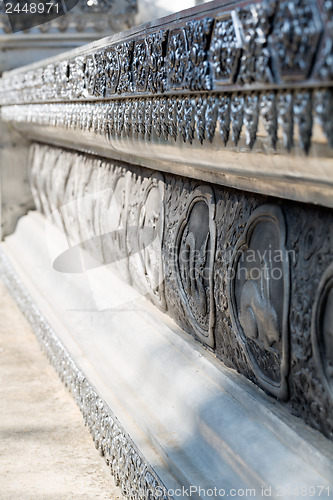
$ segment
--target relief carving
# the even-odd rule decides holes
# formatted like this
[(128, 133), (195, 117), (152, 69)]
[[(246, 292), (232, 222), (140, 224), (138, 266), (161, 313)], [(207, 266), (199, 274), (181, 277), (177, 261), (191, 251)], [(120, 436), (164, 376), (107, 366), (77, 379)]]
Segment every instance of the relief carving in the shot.
[(85, 62), (84, 57), (78, 57), (70, 62), (70, 74), (69, 79), (73, 97), (79, 97), (83, 96), (84, 92), (84, 76)]
[(243, 126), (244, 114), (244, 110), (245, 96), (238, 94), (233, 94), (231, 98), (230, 111), (230, 117), (232, 125), (232, 139), (236, 146), (238, 144)]
[(314, 98), (315, 118), (316, 120), (322, 128), (327, 138), (328, 144), (333, 148), (333, 122), (332, 118), (333, 114), (333, 89), (321, 89), (315, 93)]
[(323, 80), (331, 80), (333, 77), (333, 35), (332, 38), (327, 38), (324, 45), (322, 56), (322, 58), (319, 64), (318, 73), (319, 78)]
[(168, 138), (169, 131), (168, 126), (168, 110), (167, 99), (162, 97), (159, 101), (159, 112), (160, 118), (161, 132), (162, 136), (166, 141)]
[(230, 96), (227, 95), (219, 97), (218, 106), (218, 119), (220, 134), (225, 146), (226, 146), (229, 138), (231, 122), (231, 115), (230, 110), (231, 100)]
[(162, 256), (162, 248), (164, 225), (164, 178), (162, 174), (154, 173), (149, 179), (145, 179), (141, 187), (141, 193), (137, 193), (136, 198), (140, 199), (139, 206), (134, 210), (132, 215), (135, 231), (128, 233), (127, 240), (130, 258), (130, 268), (132, 277), (136, 285), (143, 293), (148, 294), (154, 304), (163, 309), (166, 308), (164, 293), (164, 274)]
[(270, 93), (263, 93), (261, 97), (260, 104), (261, 116), (263, 120), (264, 126), (268, 136), (270, 139), (271, 144), (274, 149), (276, 148), (277, 138), (278, 125), (277, 116), (277, 98), (276, 93), (272, 92)]
[(161, 119), (160, 108), (161, 102), (158, 98), (152, 102), (152, 122), (154, 131), (157, 137), (160, 137), (162, 133), (162, 128)]
[(281, 78), (284, 80), (298, 80), (306, 78), (309, 74), (313, 64), (314, 58), (322, 31), (322, 24), (316, 2), (312, 0), (288, 0), (279, 2), (272, 37), (272, 46), (274, 47)]
[(301, 149), (308, 153), (311, 145), (312, 127), (313, 123), (312, 114), (312, 92), (297, 92), (294, 96), (294, 112), (295, 122), (298, 126), (299, 136), (299, 141)]
[(294, 111), (293, 102), (293, 94), (290, 92), (284, 92), (278, 95), (278, 123), (282, 129), (283, 145), (289, 152), (294, 144), (293, 138), (294, 124), (294, 120), (293, 109)]
[(163, 92), (166, 90), (167, 86), (165, 59), (166, 45), (168, 34), (168, 30), (164, 30), (150, 35), (146, 38), (147, 56), (148, 85), (148, 91), (154, 93), (159, 92)]
[[(55, 73), (55, 66), (52, 64), (48, 64), (45, 68), (43, 72), (43, 78), (44, 88), (47, 90), (46, 93), (47, 98), (52, 99), (56, 94)], [(15, 88), (15, 84), (14, 82), (14, 86)]]
[[(67, 93), (68, 77), (69, 68), (68, 63), (67, 61), (60, 61), (55, 67), (55, 78), (58, 95), (61, 97), (66, 97)], [(29, 76), (27, 73), (27, 83), (29, 83)]]
[(87, 56), (85, 62), (85, 71), (84, 75), (85, 89), (85, 97), (92, 96), (94, 95), (95, 81), (95, 74), (94, 76), (95, 67), (94, 60), (92, 56)]
[[(165, 311), (186, 331), (196, 336), (214, 350), (217, 357), (278, 398), (288, 401), (286, 407), (332, 439), (333, 370), (332, 335), (333, 281), (333, 248), (332, 209), (282, 200), (284, 212), (276, 205), (263, 205), (265, 197), (219, 186), (205, 187), (195, 180), (170, 174), (151, 173), (148, 169), (43, 145), (33, 145), (29, 162), (31, 170), (31, 186), (37, 209), (48, 215), (60, 209), (53, 221), (66, 232), (72, 245), (79, 245), (94, 257), (94, 265), (111, 265), (119, 277), (132, 284), (156, 305)], [(114, 117), (114, 101), (106, 105), (80, 103), (84, 124), (102, 134), (102, 122), (112, 125), (107, 113)], [(189, 139), (185, 107), (190, 105), (191, 97), (171, 98), (176, 106), (179, 135)], [(224, 116), (228, 115), (231, 99), (220, 102), (219, 96), (200, 96), (205, 113), (214, 122), (216, 104), (223, 109)], [(323, 89), (314, 102), (322, 120), (326, 120), (330, 91)], [(140, 114), (140, 131), (146, 128), (146, 110), (150, 108), (153, 129), (156, 133), (155, 115), (159, 111), (142, 99), (144, 105)], [(268, 125), (279, 94), (274, 92), (265, 94)], [(140, 103), (137, 99), (116, 101), (116, 122), (123, 112), (126, 118), (128, 104)], [(56, 118), (66, 124), (74, 123), (70, 114), (64, 113), (62, 106)], [(160, 112), (167, 105), (167, 97), (157, 98)], [(121, 134), (130, 133), (125, 119)]]
[(107, 50), (105, 53), (106, 62), (105, 67), (105, 72), (107, 77), (106, 80), (106, 92), (105, 96), (108, 97), (116, 93), (117, 88), (118, 84), (120, 71), (119, 60), (116, 50)]
[(218, 106), (218, 101), (216, 97), (208, 97), (207, 100), (207, 104), (205, 112), (205, 119), (206, 137), (211, 143), (213, 139), (215, 134), (217, 120)]
[(333, 397), (333, 265), (331, 264), (324, 273), (321, 279), (316, 293), (312, 317), (312, 345), (318, 371), (320, 375), (321, 379), (332, 399)]
[(209, 187), (201, 186), (195, 190), (189, 198), (187, 207), (179, 222), (176, 239), (174, 261), (176, 274), (182, 300), (186, 309), (190, 323), (196, 335), (205, 343), (214, 348), (214, 334), (215, 310), (213, 290), (213, 268), (215, 252), (216, 236), (215, 211), (215, 200), (213, 191)]
[(145, 99), (140, 99), (138, 103), (138, 116), (137, 114), (138, 130), (139, 135), (143, 140), (145, 137), (145, 132), (146, 128), (145, 119), (146, 107), (146, 103)]
[(241, 41), (242, 47), (242, 53), (237, 81), (242, 84), (250, 84), (255, 81), (267, 83), (274, 82), (274, 77), (272, 69), (271, 56), (270, 50), (268, 46), (268, 38), (271, 30), (272, 22), (274, 16), (276, 1), (271, 0), (258, 4), (253, 4), (237, 10), (237, 20), (236, 24), (238, 32), (238, 37)]
[(128, 101), (125, 101), (124, 120), (124, 130), (127, 137), (129, 137), (131, 136), (132, 128), (132, 103), (129, 99)]
[(289, 261), (285, 246), (286, 236), (284, 217), (280, 208), (272, 205), (263, 205), (254, 211), (250, 217), (243, 234), (237, 243), (233, 254), (229, 271), (228, 288), (229, 303), (233, 327), (243, 348), (249, 363), (262, 387), (279, 398), (284, 400), (288, 398), (288, 389), (287, 378), (289, 367), (289, 342), (288, 323), (289, 301)]
[(138, 138), (139, 131), (138, 118), (138, 110), (139, 104), (137, 99), (135, 99), (131, 101), (132, 113), (132, 126), (134, 138)]
[(147, 60), (146, 45), (144, 40), (140, 39), (135, 42), (133, 57), (133, 62), (132, 66), (133, 70), (133, 78), (135, 89), (138, 91), (145, 91), (147, 87), (148, 72), (147, 71)]
[(186, 98), (178, 100), (178, 117), (179, 131), (182, 138), (183, 142), (188, 142), (192, 144), (194, 136), (195, 124), (194, 111), (194, 107), (191, 98)]
[(256, 141), (256, 136), (258, 127), (259, 115), (259, 95), (255, 93), (254, 94), (250, 94), (246, 96), (245, 100), (244, 115), (244, 120), (246, 141), (246, 145), (251, 149), (252, 149)]
[(199, 96), (196, 100), (196, 108), (195, 117), (196, 129), (196, 133), (197, 141), (198, 139), (202, 145), (206, 135), (205, 116), (206, 112), (207, 102), (207, 99), (204, 97)]
[(167, 52), (167, 58), (168, 80), (170, 88), (180, 89), (182, 88), (187, 68), (188, 60), (188, 50), (185, 32), (183, 29), (174, 29), (170, 34)]
[[(266, 91), (272, 91), (275, 85), (283, 86), (286, 81), (296, 82), (299, 87), (310, 78), (307, 83), (320, 85), (322, 81), (329, 84), (332, 77), (333, 44), (332, 27), (332, 0), (267, 0), (250, 3), (240, 2), (227, 13), (221, 14), (218, 6), (209, 10), (210, 17), (188, 20), (188, 16), (166, 23), (167, 29), (159, 27), (145, 36), (139, 33), (130, 40), (107, 43), (102, 49), (92, 48), (75, 56), (69, 61), (55, 62), (56, 85), (44, 85), (34, 79), (38, 72), (47, 74), (46, 66), (35, 67), (33, 71), (22, 70), (22, 74), (4, 76), (0, 81), (1, 104), (11, 104), (19, 101), (34, 102), (56, 99), (70, 101), (73, 97), (96, 98), (109, 97), (115, 93), (126, 94), (134, 92), (152, 94), (175, 90), (208, 91), (225, 86), (233, 86), (233, 91), (238, 91), (241, 84), (256, 90), (263, 85)], [(123, 14), (117, 19), (99, 18), (100, 27), (125, 23)], [(23, 85), (16, 87), (11, 84), (13, 79), (21, 78)], [(85, 89), (82, 93), (82, 71), (85, 72)], [(59, 21), (65, 30), (67, 21), (63, 16)], [(312, 69), (315, 65), (315, 70), (312, 81)]]
[(241, 53), (241, 43), (237, 36), (232, 17), (231, 16), (216, 20), (210, 47), (210, 63), (213, 69), (214, 79), (216, 84), (233, 84), (237, 75)]
[(128, 217), (132, 179), (131, 173), (120, 167), (116, 167), (110, 178), (111, 182), (102, 200), (105, 211), (105, 215), (100, 220), (100, 230), (103, 237), (101, 238), (103, 255), (106, 263), (112, 263), (112, 269), (118, 273), (124, 281), (131, 283), (131, 279), (129, 269), (127, 241), (128, 224), (127, 217)]
[(208, 17), (198, 21), (196, 20), (187, 22), (185, 30), (186, 30), (188, 49), (189, 51), (187, 65), (184, 82), (186, 88), (193, 90), (211, 90), (212, 86), (210, 73), (209, 69), (208, 54), (209, 45), (211, 32), (213, 23), (213, 19)]
[(167, 108), (166, 106), (167, 114), (167, 121), (166, 121), (168, 129), (168, 135), (176, 141), (177, 137), (178, 130), (177, 123), (177, 99), (172, 97), (170, 97), (167, 101)]
[(144, 131), (144, 135), (145, 139), (150, 140), (151, 135), (152, 131), (152, 100), (148, 98), (145, 102), (145, 107), (144, 126), (145, 124)]
[(103, 50), (94, 54), (95, 68), (95, 75), (94, 88), (93, 95), (96, 97), (104, 97), (106, 89), (106, 85), (105, 62), (106, 64), (105, 58), (105, 54)]
[(133, 40), (129, 42), (125, 42), (121, 44), (118, 44), (116, 48), (119, 60), (119, 64), (120, 72), (118, 85), (117, 90), (119, 94), (123, 93), (127, 93), (132, 91), (132, 76), (131, 69), (133, 53), (134, 44)]

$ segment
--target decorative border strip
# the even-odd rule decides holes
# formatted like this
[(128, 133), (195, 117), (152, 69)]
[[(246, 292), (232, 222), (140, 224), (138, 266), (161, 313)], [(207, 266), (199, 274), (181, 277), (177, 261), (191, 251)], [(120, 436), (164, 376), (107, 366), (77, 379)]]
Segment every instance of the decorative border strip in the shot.
[[(278, 135), (282, 137), (283, 147), (289, 152), (296, 144), (308, 154), (311, 146), (313, 126), (316, 121), (322, 129), (329, 146), (333, 148), (333, 91), (329, 89), (316, 89), (305, 91), (261, 92), (214, 95), (197, 94), (192, 96), (155, 97), (136, 99), (124, 99), (98, 103), (59, 103), (24, 105), (5, 106), (1, 108), (1, 116), (4, 121), (37, 125), (93, 133), (105, 137), (109, 141), (120, 138), (127, 139), (160, 142), (173, 140), (191, 144), (195, 143), (212, 142), (215, 136), (219, 136), (223, 145), (229, 149), (237, 147), (244, 132), (245, 138), (241, 145), (251, 150), (256, 145), (260, 120), (263, 125), (263, 131), (266, 135), (269, 148), (262, 148), (264, 152), (269, 154), (277, 147)], [(298, 125), (298, 134), (295, 133), (295, 125)]]
[(73, 56), (69, 53), (48, 63), (9, 73), (0, 81), (0, 100), (2, 104), (78, 99), (89, 100), (132, 95), (171, 94), (176, 92), (215, 91), (222, 88), (226, 90), (284, 88), (289, 85), (295, 86), (333, 84), (333, 25), (332, 20), (333, 0), (262, 0), (257, 2), (241, 2), (232, 9), (222, 4), (204, 17), (205, 9), (193, 9), (193, 18), (175, 19), (167, 24), (167, 29), (162, 26), (155, 28), (147, 27), (146, 34), (139, 33), (131, 38), (124, 32), (121, 40), (97, 49), (82, 49), (81, 54)]
[[(64, 384), (72, 394), (82, 413), (85, 424), (89, 429), (97, 449), (104, 458), (115, 480), (117, 486), (121, 487), (122, 493), (129, 498), (135, 498), (139, 500), (145, 500), (152, 497), (154, 491), (158, 488), (161, 492), (166, 490), (163, 484), (138, 450), (109, 407), (99, 396), (95, 389), (75, 363), (24, 287), (2, 250), (0, 250), (0, 274), (3, 281), (22, 312), (30, 324), (43, 350)], [(172, 500), (167, 495), (163, 494), (160, 500)]]

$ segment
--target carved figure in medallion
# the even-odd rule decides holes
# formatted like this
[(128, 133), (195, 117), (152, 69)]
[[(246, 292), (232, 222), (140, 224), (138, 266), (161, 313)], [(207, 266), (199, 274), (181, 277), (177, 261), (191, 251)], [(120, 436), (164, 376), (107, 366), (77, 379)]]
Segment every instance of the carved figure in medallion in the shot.
[(264, 205), (255, 210), (248, 221), (243, 234), (237, 243), (232, 257), (228, 282), (228, 295), (233, 327), (243, 348), (249, 363), (260, 384), (263, 388), (281, 399), (288, 399), (287, 375), (289, 368), (288, 314), (289, 308), (289, 258), (285, 247), (286, 233), (284, 218), (282, 211), (279, 207), (271, 205)]
[(314, 355), (319, 373), (323, 383), (333, 399), (333, 264), (331, 264), (323, 275), (317, 290), (313, 309), (312, 322), (312, 343)]
[(213, 267), (215, 251), (216, 234), (215, 213), (215, 202), (213, 190), (206, 186), (202, 186), (195, 190), (189, 199), (186, 211), (181, 218), (178, 226), (175, 249), (175, 268), (180, 294), (187, 312), (190, 323), (196, 335), (207, 345), (214, 348), (214, 334), (213, 330), (215, 319), (215, 310), (213, 292)]
[(102, 241), (102, 247), (104, 258), (106, 263), (112, 263), (112, 267), (123, 279), (129, 283), (131, 282), (128, 265), (127, 235), (128, 227), (128, 210), (132, 181), (131, 172), (125, 170), (117, 167), (112, 177), (112, 184), (107, 198), (104, 202), (106, 210), (106, 215), (100, 221), (100, 231), (103, 236)]
[(135, 221), (133, 218), (134, 227), (137, 230), (128, 234), (127, 241), (130, 257), (130, 269), (132, 278), (135, 283), (142, 292), (149, 295), (152, 301), (162, 309), (166, 308), (164, 293), (164, 275), (162, 257), (162, 246), (164, 226), (164, 178), (162, 174), (156, 173), (144, 181), (141, 188), (141, 194), (137, 193), (137, 197), (141, 199), (139, 206), (133, 212), (133, 217), (138, 217)]

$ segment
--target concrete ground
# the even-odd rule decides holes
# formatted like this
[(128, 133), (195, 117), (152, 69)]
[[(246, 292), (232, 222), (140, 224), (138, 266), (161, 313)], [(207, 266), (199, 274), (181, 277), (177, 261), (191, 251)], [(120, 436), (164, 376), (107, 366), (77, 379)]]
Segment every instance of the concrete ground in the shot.
[(62, 384), (53, 368), (39, 348), (38, 343), (27, 322), (0, 281), (0, 308), (1, 312), (0, 329), (0, 500), (49, 500), (122, 499), (121, 492), (115, 485), (106, 465), (96, 450), (88, 429), (84, 425), (80, 411), (71, 396)]

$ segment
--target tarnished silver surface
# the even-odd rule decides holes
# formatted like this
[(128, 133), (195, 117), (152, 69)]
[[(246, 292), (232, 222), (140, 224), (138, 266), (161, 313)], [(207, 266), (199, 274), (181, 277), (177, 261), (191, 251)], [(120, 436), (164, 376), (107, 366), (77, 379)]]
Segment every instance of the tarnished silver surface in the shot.
[[(245, 93), (221, 94), (213, 94), (209, 97), (204, 94), (195, 94), (191, 96), (154, 97), (135, 99), (121, 99), (107, 102), (65, 103), (7, 105), (2, 107), (1, 115), (3, 120), (17, 124), (24, 124), (52, 128), (54, 136), (61, 136), (64, 130), (71, 130), (79, 142), (83, 132), (98, 136), (99, 144), (126, 153), (129, 149), (129, 143), (138, 143), (139, 147), (147, 144), (147, 150), (142, 153), (147, 156), (151, 145), (155, 147), (157, 157), (162, 146), (170, 145), (170, 151), (175, 150), (174, 158), (185, 160), (185, 155), (179, 150), (179, 146), (185, 144), (202, 151), (206, 148), (216, 150), (243, 153), (253, 151), (265, 154), (274, 154), (278, 148), (279, 154), (295, 151), (309, 153), (312, 145), (316, 156), (326, 155), (333, 158), (333, 150), (331, 146), (333, 139), (330, 123), (333, 106), (333, 92), (329, 89), (321, 89), (305, 91), (286, 91), (278, 93), (257, 92), (250, 95)], [(213, 161), (208, 157), (206, 163)]]
[(195, 94), (190, 97), (182, 96), (123, 99), (106, 102), (28, 104), (3, 106), (1, 110), (3, 119), (17, 128), (27, 138), (103, 156), (127, 161), (163, 171), (167, 171), (243, 189), (332, 207), (331, 191), (333, 184), (333, 149), (330, 145), (333, 129), (331, 125), (333, 94), (330, 89), (315, 89), (306, 91), (285, 91), (276, 93), (257, 92), (249, 99), (246, 94)]
[[(86, 378), (84, 374), (77, 366), (61, 342), (52, 328), (47, 322), (25, 289), (2, 250), (0, 250), (0, 272), (1, 278), (7, 287), (23, 313), (31, 325), (43, 350), (56, 370), (62, 381), (74, 397), (83, 415), (84, 420), (90, 431), (96, 447), (109, 466), (111, 473), (125, 496), (132, 499), (145, 500), (153, 497), (155, 491), (166, 491), (165, 487), (151, 467), (146, 461), (109, 407), (99, 396), (94, 388)], [(171, 498), (163, 494), (159, 497), (163, 500)]]
[[(332, 85), (332, 74), (323, 67), (329, 67), (331, 54), (326, 47), (333, 38), (327, 3), (316, 0), (299, 0), (295, 2), (279, 0), (267, 0), (239, 2), (233, 0), (229, 2), (217, 1), (139, 27), (120, 35), (104, 39), (79, 51), (73, 51), (29, 68), (23, 68), (6, 75), (0, 85), (1, 104), (63, 100), (91, 100), (121, 96), (136, 96), (154, 94), (188, 93), (221, 89), (229, 92), (263, 90), (280, 88), (328, 85)], [(83, 78), (84, 85), (78, 85)]]
[[(332, 210), (234, 190), (213, 184), (155, 171), (129, 164), (41, 144), (32, 144), (29, 163), (31, 186), (37, 210), (59, 228), (64, 239), (64, 246), (51, 258), (51, 264), (57, 273), (73, 275), (112, 269), (113, 274), (145, 296), (189, 333), (213, 350), (224, 363), (236, 369), (271, 394), (281, 400), (308, 423), (332, 438), (332, 391), (327, 389), (332, 382), (330, 343), (331, 336), (329, 304), (332, 280), (326, 275), (333, 259)], [(312, 297), (319, 294), (318, 305), (314, 307)], [(117, 290), (117, 285), (109, 283), (110, 292)]]

